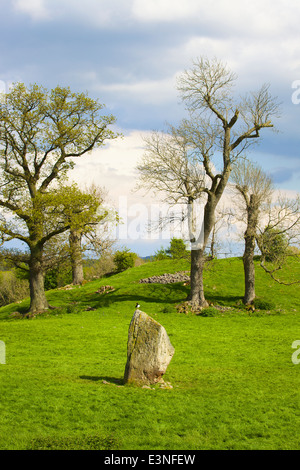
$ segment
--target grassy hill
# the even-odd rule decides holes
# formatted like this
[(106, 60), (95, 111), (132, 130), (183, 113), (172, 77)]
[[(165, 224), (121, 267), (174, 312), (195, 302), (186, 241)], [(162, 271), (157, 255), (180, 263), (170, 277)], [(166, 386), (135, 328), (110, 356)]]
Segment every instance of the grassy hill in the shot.
[[(6, 364), (0, 364), (0, 449), (128, 449), (132, 450), (260, 449), (300, 449), (299, 427), (300, 421), (300, 366), (292, 363), (293, 342), (300, 339), (300, 306), (299, 285), (285, 286), (275, 283), (261, 270), (257, 268), (257, 309), (250, 313), (240, 304), (243, 293), (242, 261), (237, 259), (216, 260), (207, 267), (205, 273), (206, 296), (213, 305), (200, 315), (180, 313), (178, 306), (185, 300), (189, 287), (182, 284), (141, 284), (138, 279), (190, 269), (187, 261), (165, 261), (146, 263), (133, 269), (74, 288), (49, 291), (47, 295), (55, 309), (34, 318), (20, 319), (16, 312), (26, 312), (28, 300), (0, 308), (0, 340), (6, 344)], [(144, 389), (122, 384), (125, 365), (128, 328), (137, 300), (143, 310), (164, 325), (175, 348), (175, 354), (164, 378), (172, 384), (173, 389)], [(287, 280), (300, 275), (298, 263), (291, 261), (285, 275)], [(102, 293), (101, 286), (112, 286), (114, 291)]]

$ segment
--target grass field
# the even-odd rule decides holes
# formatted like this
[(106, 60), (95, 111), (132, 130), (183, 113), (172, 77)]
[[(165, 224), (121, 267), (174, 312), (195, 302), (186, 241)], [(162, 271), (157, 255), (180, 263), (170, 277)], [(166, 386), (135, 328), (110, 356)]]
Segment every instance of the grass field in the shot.
[[(31, 319), (19, 319), (11, 315), (14, 311), (25, 311), (29, 301), (0, 308), (0, 339), (6, 345), (6, 364), (0, 364), (0, 449), (92, 449), (137, 450), (256, 449), (300, 449), (300, 366), (292, 362), (293, 342), (300, 339), (300, 306), (299, 285), (283, 286), (277, 284), (258, 268), (257, 273), (257, 293), (260, 303), (254, 312), (247, 312), (240, 303), (243, 292), (242, 261), (236, 258), (214, 261), (205, 271), (206, 296), (214, 305), (223, 306), (223, 310), (210, 307), (201, 315), (179, 313), (175, 307), (184, 301), (189, 288), (181, 283), (164, 285), (160, 284), (140, 284), (138, 279), (154, 275), (189, 269), (187, 261), (163, 261), (144, 264), (121, 273), (68, 290), (54, 290), (47, 293), (50, 302), (56, 309)], [(175, 353), (164, 378), (172, 384), (173, 389), (144, 389), (122, 384), (125, 366), (128, 328), (138, 300), (141, 309), (163, 324), (175, 349)], [(285, 276), (300, 276), (298, 264), (291, 261)], [(104, 294), (96, 293), (103, 284), (113, 286), (115, 291)]]

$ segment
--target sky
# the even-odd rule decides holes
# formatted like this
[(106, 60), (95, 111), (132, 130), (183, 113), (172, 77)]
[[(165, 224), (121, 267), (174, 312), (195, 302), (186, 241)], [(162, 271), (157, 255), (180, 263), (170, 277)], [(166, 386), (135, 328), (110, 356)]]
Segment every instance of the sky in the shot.
[(1, 18), (0, 90), (5, 91), (13, 82), (37, 83), (51, 89), (57, 85), (68, 86), (75, 92), (87, 91), (89, 95), (106, 105), (106, 110), (117, 117), (117, 128), (124, 136), (79, 160), (69, 177), (85, 186), (92, 182), (107, 189), (110, 200), (127, 221), (118, 235), (122, 244), (145, 256), (152, 254), (158, 248), (167, 243), (168, 236), (157, 239), (146, 234), (140, 223), (146, 217), (151, 218), (151, 200), (141, 192), (134, 191), (137, 179), (136, 166), (144, 152), (144, 136), (154, 130), (164, 130), (166, 122), (177, 124), (186, 112), (176, 87), (176, 78), (192, 66), (192, 61), (202, 56), (220, 59), (238, 76), (237, 89), (241, 94), (258, 89), (264, 83), (269, 83), (271, 92), (281, 103), (282, 115), (276, 122), (277, 133), (266, 131), (261, 142), (251, 153), (250, 158), (261, 165), (273, 178), (276, 188), (292, 196), (299, 192), (300, 182), (300, 26), (300, 0), (251, 0), (216, 0), (209, 2), (202, 0), (65, 0), (0, 0)]

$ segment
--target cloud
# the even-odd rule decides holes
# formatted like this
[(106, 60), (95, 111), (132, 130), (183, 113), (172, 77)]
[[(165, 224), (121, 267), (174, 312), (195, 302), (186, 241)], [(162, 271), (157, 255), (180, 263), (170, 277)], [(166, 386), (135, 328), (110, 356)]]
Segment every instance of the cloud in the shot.
[(123, 138), (119, 138), (111, 142), (102, 148), (95, 150), (89, 154), (75, 160), (76, 167), (69, 174), (71, 180), (75, 181), (81, 186), (89, 185), (91, 182), (101, 186), (105, 186), (113, 198), (117, 198), (132, 193), (132, 199), (136, 199), (132, 192), (135, 186), (137, 177), (135, 168), (144, 151), (144, 145), (143, 136), (147, 133), (142, 133), (133, 129)]
[(46, 6), (45, 0), (14, 0), (13, 5), (16, 11), (22, 12), (27, 14), (34, 20), (43, 20), (50, 19), (51, 15), (50, 11)]
[(199, 11), (199, 1), (195, 0), (187, 0), (183, 1), (173, 0), (147, 0), (146, 2), (143, 0), (134, 0), (132, 8), (133, 15), (140, 21), (153, 22), (164, 22), (181, 21), (185, 19), (190, 18)]
[(283, 31), (293, 29), (296, 33), (298, 26), (298, 17), (300, 9), (298, 0), (290, 0), (288, 9), (284, 0), (278, 0), (275, 2), (271, 0), (265, 0), (262, 2), (259, 0), (253, 0), (249, 2), (245, 0), (231, 0), (230, 2), (222, 0), (216, 0), (212, 3), (204, 0), (157, 0), (134, 0), (132, 6), (132, 12), (136, 19), (143, 22), (161, 23), (176, 22), (185, 22), (196, 23), (206, 29), (205, 25), (209, 24), (212, 34), (223, 34), (226, 30), (232, 36), (237, 32), (248, 35), (259, 34), (267, 37), (270, 34), (276, 34), (281, 35)]
[(133, 100), (137, 101), (141, 104), (154, 104), (152, 105), (167, 103), (176, 99), (175, 83), (177, 79), (173, 76), (159, 80), (151, 79), (148, 80), (132, 81), (128, 83), (123, 82), (108, 84), (98, 84), (92, 85), (93, 90), (110, 94), (114, 96), (123, 96), (129, 101)]
[(95, 27), (114, 27), (114, 25), (122, 23), (130, 18), (130, 1), (129, 3), (118, 0), (86, 0), (83, 2), (80, 0), (14, 0), (13, 5), (16, 11), (27, 14), (34, 20), (41, 20), (39, 21), (52, 20), (53, 22), (60, 21), (64, 21), (65, 23), (76, 22), (85, 23)]
[[(261, 152), (268, 168), (270, 161), (274, 167), (291, 166), (287, 159), (299, 159), (299, 143), (298, 120), (300, 105), (292, 104), (292, 82), (300, 79), (300, 47), (298, 27), (300, 12), (300, 0), (290, 0), (288, 8), (283, 0), (272, 1), (218, 0), (211, 2), (199, 0), (108, 0), (15, 0), (11, 2), (0, 0), (3, 13), (0, 19), (2, 30), (6, 43), (1, 55), (2, 81), (23, 81), (27, 83), (37, 82), (49, 88), (58, 84), (70, 86), (75, 91), (88, 91), (93, 98), (99, 98), (117, 118), (118, 125), (128, 131), (121, 148), (111, 144), (100, 151), (99, 162), (110, 152), (122, 152), (130, 161), (130, 156), (125, 150), (126, 145), (134, 153), (131, 129), (162, 129), (166, 120), (173, 123), (183, 117), (184, 111), (176, 86), (175, 77), (190, 66), (193, 59), (202, 55), (221, 58), (239, 76), (237, 93), (254, 90), (266, 82), (271, 82), (271, 92), (284, 101), (284, 115), (278, 124), (281, 135), (263, 134)], [(122, 187), (121, 167), (105, 166), (107, 181), (112, 181), (113, 173)], [(280, 158), (286, 154), (285, 161)], [(26, 21), (29, 17), (35, 21)]]

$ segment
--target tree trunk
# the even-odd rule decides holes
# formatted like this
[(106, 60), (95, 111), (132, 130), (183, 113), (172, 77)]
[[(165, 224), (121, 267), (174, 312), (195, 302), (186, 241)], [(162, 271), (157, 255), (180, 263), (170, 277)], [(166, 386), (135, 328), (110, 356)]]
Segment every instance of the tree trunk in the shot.
[(82, 284), (84, 280), (83, 266), (82, 255), (81, 241), (82, 237), (82, 233), (76, 230), (70, 232), (69, 240), (71, 257), (72, 273), (73, 284), (76, 285)]
[(244, 271), (245, 281), (245, 294), (243, 300), (244, 304), (248, 305), (253, 303), (255, 296), (255, 272), (254, 259), (255, 239), (253, 236), (245, 235), (245, 248), (243, 258)]
[[(198, 220), (196, 225), (199, 227), (201, 222), (202, 226), (197, 240), (195, 235), (192, 241), (191, 239), (192, 244), (191, 255), (191, 271), (190, 278), (191, 288), (188, 300), (194, 304), (203, 307), (207, 307), (208, 303), (205, 298), (204, 292), (203, 273), (205, 259), (204, 252), (207, 242), (215, 221), (214, 216), (215, 210), (218, 200), (213, 194), (210, 194), (204, 209), (203, 220)], [(194, 249), (192, 248), (194, 243)]]
[(243, 260), (245, 280), (245, 292), (243, 300), (244, 304), (248, 305), (253, 303), (255, 296), (255, 275), (254, 256), (256, 237), (256, 231), (258, 220), (258, 206), (255, 195), (251, 194), (249, 202), (247, 205), (247, 228), (244, 235), (245, 243), (245, 247), (244, 251)]
[(204, 257), (204, 249), (197, 250), (191, 250), (191, 271), (190, 278), (191, 288), (190, 293), (187, 300), (196, 305), (202, 307), (207, 307), (208, 304), (205, 298), (204, 292), (203, 277), (203, 271), (205, 258)]
[(29, 273), (30, 295), (30, 312), (37, 313), (48, 309), (49, 305), (45, 295), (44, 286), (44, 275), (42, 263), (42, 258), (43, 250), (40, 246), (36, 245), (37, 246), (31, 247), (31, 251), (29, 267)]

